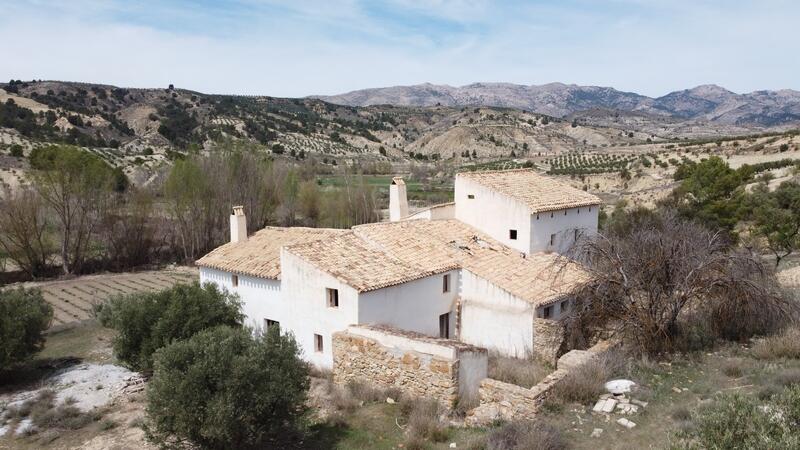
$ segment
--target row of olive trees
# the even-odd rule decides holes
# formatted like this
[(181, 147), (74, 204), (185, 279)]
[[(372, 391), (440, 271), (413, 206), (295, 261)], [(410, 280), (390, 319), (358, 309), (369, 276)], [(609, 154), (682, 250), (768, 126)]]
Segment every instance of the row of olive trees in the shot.
[(312, 161), (301, 166), (275, 162), (261, 155), (246, 151), (226, 151), (204, 156), (193, 156), (176, 162), (163, 177), (163, 183), (146, 188), (129, 187), (124, 174), (93, 154), (71, 146), (52, 146), (34, 150), (30, 157), (32, 172), (28, 183), (17, 189), (0, 191), (0, 250), (31, 278), (45, 275), (54, 266), (60, 266), (64, 275), (85, 272), (98, 266), (118, 270), (161, 262), (179, 260), (191, 262), (227, 240), (229, 211), (233, 205), (244, 205), (251, 231), (270, 225), (347, 227), (376, 220), (376, 194), (358, 177), (346, 176), (343, 188), (324, 190), (316, 183), (316, 168)]

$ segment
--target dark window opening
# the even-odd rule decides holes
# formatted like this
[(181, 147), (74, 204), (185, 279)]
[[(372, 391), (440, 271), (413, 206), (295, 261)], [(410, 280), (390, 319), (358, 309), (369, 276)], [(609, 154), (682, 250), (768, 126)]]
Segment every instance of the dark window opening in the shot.
[(543, 313), (542, 316), (544, 319), (548, 319), (552, 317), (552, 306), (547, 306), (543, 309)]
[(509, 238), (512, 240), (516, 240), (517, 238), (517, 230), (512, 229), (510, 230), (509, 231)]
[(280, 323), (277, 321), (269, 319), (264, 319), (265, 327), (268, 330), (274, 327), (276, 327), (279, 331), (280, 329)]
[(443, 280), (442, 291), (443, 293), (447, 293), (450, 292), (450, 276), (451, 275), (447, 274), (443, 276)]
[(550, 237), (550, 244), (548, 244), (552, 246), (556, 244), (555, 243), (556, 234), (551, 234)]
[(328, 307), (334, 308), (338, 308), (339, 304), (338, 289), (326, 288), (326, 292)]
[(439, 338), (450, 339), (449, 326), (449, 319), (450, 313), (446, 313), (439, 316)]
[(473, 194), (468, 194), (468, 199), (474, 199), (475, 197), (475, 195)]
[(314, 335), (314, 340), (315, 350), (316, 352), (321, 353), (323, 352), (323, 339), (321, 335), (317, 334)]
[(238, 275), (232, 275), (231, 281), (233, 287), (237, 287), (239, 279), (238, 280)]

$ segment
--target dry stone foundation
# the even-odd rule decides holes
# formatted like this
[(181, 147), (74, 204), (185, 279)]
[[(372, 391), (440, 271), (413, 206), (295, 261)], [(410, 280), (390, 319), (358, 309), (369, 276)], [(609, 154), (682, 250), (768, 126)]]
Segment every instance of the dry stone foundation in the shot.
[(436, 399), (444, 406), (450, 408), (454, 406), (460, 396), (476, 396), (481, 381), (487, 375), (487, 350), (451, 340), (437, 339), (414, 333), (381, 327), (365, 326), (351, 326), (345, 331), (333, 334), (333, 377), (336, 384), (345, 384), (352, 381), (365, 381), (378, 386), (399, 388), (405, 393), (415, 396)]
[(540, 318), (534, 318), (533, 330), (534, 328), (533, 350), (534, 356), (539, 359), (550, 364), (554, 364), (560, 355), (563, 343), (563, 325), (560, 321)]

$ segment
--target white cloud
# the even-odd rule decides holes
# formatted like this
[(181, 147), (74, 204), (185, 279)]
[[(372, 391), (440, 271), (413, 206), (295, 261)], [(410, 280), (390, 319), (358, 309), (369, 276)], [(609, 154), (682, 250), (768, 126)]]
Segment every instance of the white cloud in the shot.
[[(800, 14), (800, 6), (786, 2), (724, 4), (704, 0), (658, 3), (646, 0), (617, 0), (603, 4), (582, 0), (556, 4), (534, 3), (501, 7), (482, 1), (456, 0), (394, 0), (378, 14), (366, 4), (353, 0), (339, 3), (316, 0), (305, 2), (239, 0), (223, 12), (188, 10), (177, 7), (134, 6), (89, 0), (73, 2), (0, 3), (0, 41), (6, 42), (0, 64), (0, 78), (81, 80), (139, 87), (174, 85), (204, 92), (262, 94), (284, 96), (337, 93), (360, 88), (427, 82), (461, 85), (477, 81), (504, 81), (528, 84), (554, 82), (605, 85), (652, 95), (714, 82), (738, 92), (760, 89), (797, 88), (798, 51), (794, 28)], [(389, 15), (394, 8), (403, 11), (396, 18)]]

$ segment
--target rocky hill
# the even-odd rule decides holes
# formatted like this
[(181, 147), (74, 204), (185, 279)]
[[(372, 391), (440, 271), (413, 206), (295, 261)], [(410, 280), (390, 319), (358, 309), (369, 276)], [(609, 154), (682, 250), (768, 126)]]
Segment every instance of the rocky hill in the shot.
[(298, 99), (209, 95), (171, 87), (160, 89), (128, 89), (105, 85), (49, 81), (16, 81), (0, 85), (0, 145), (31, 145), (44, 142), (63, 142), (91, 148), (103, 148), (127, 158), (138, 158), (146, 162), (160, 155), (170, 157), (175, 154), (220, 145), (250, 144), (275, 154), (302, 158), (309, 154), (319, 154), (330, 162), (343, 158), (408, 159), (492, 158), (522, 156), (620, 144), (624, 145), (659, 139), (657, 135), (640, 132), (630, 127), (601, 124), (594, 126), (583, 120), (565, 120), (542, 114), (504, 107), (398, 107), (382, 105), (363, 107), (343, 106), (312, 98)]
[(664, 120), (692, 121), (703, 124), (764, 128), (796, 125), (800, 123), (800, 92), (788, 89), (776, 91), (757, 91), (745, 94), (738, 94), (715, 85), (704, 85), (654, 98), (606, 87), (568, 85), (560, 83), (527, 86), (505, 83), (476, 83), (459, 87), (427, 84), (359, 90), (339, 95), (314, 97), (333, 103), (354, 106), (364, 106), (384, 104), (408, 106), (491, 106), (515, 108), (558, 117), (564, 117), (599, 108), (624, 112), (645, 113)]

